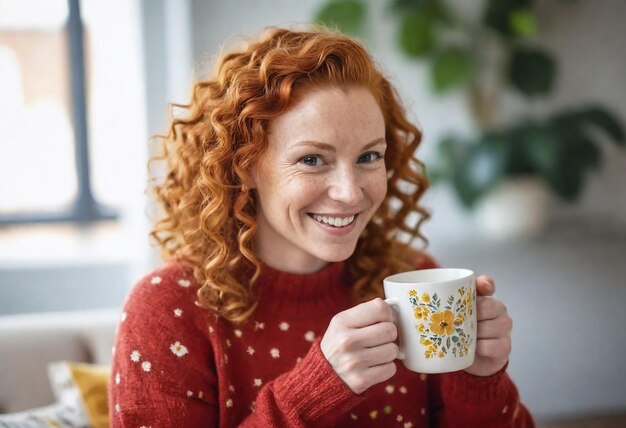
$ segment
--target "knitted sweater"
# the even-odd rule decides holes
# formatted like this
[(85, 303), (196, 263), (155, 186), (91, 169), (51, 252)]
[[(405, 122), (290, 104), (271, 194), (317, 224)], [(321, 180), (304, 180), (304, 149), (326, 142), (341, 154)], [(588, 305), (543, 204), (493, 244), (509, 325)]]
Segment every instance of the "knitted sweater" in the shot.
[[(289, 274), (265, 267), (259, 280), (259, 305), (252, 317), (243, 325), (235, 326), (195, 305), (197, 287), (190, 269), (178, 263), (169, 263), (139, 281), (127, 298), (117, 331), (109, 390), (109, 407), (111, 427), (193, 427), (214, 426), (301, 427), (305, 426), (410, 427), (444, 426), (449, 427), (533, 427), (531, 416), (519, 401), (517, 390), (504, 370), (490, 377), (478, 378), (461, 371), (437, 376), (409, 372), (398, 360), (396, 376), (357, 395), (348, 388), (333, 370), (320, 349), (320, 341), (333, 315), (353, 306), (350, 287), (351, 282), (344, 263), (332, 263), (320, 272), (309, 275)], [(420, 268), (432, 267), (432, 261), (425, 260)]]

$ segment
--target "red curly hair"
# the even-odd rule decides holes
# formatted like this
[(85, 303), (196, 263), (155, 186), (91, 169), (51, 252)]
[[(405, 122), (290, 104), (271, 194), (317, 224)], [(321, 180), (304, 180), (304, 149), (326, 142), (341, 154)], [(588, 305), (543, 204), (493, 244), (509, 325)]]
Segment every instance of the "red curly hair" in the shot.
[[(251, 249), (256, 229), (254, 194), (245, 183), (250, 183), (250, 171), (266, 150), (268, 123), (291, 107), (298, 94), (313, 86), (335, 85), (341, 87), (357, 86), (368, 88), (379, 104), (384, 117), (387, 148), (385, 159), (388, 176), (388, 191), (385, 199), (360, 237), (353, 255), (346, 262), (355, 281), (353, 288), (356, 301), (382, 295), (382, 279), (389, 274), (411, 268), (404, 253), (411, 242), (417, 238), (427, 242), (420, 232), (420, 224), (430, 216), (418, 203), (428, 185), (423, 165), (414, 155), (421, 139), (420, 130), (409, 122), (392, 85), (376, 68), (374, 62), (362, 45), (352, 38), (323, 29), (301, 31), (273, 28), (242, 51), (228, 53), (218, 61), (216, 76), (194, 83), (190, 105), (171, 105), (185, 112), (184, 117), (172, 117), (167, 134), (161, 137), (163, 152), (150, 160), (165, 162), (166, 176), (153, 188), (164, 214), (156, 223), (150, 235), (159, 243), (164, 260), (177, 260), (190, 265), (199, 284), (198, 301), (201, 306), (232, 322), (242, 322), (252, 314), (257, 304), (254, 286), (263, 265)], [(400, 245), (398, 238), (407, 242)]]

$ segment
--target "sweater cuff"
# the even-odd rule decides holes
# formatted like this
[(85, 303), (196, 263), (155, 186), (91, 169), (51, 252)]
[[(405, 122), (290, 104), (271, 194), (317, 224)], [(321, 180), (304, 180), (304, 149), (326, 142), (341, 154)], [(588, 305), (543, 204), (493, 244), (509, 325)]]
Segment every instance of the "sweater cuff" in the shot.
[(460, 401), (472, 405), (490, 403), (509, 400), (511, 392), (517, 393), (516, 389), (506, 372), (508, 366), (508, 362), (503, 368), (491, 376), (481, 377), (472, 375), (463, 371), (454, 372), (443, 375), (443, 380), (442, 391), (446, 397), (454, 397), (455, 401)]
[(331, 417), (340, 417), (365, 398), (356, 394), (341, 380), (321, 351), (319, 338), (317, 339), (308, 353), (296, 366), (281, 383), (280, 387), (276, 389), (277, 401), (285, 403), (285, 409), (289, 409), (289, 413), (293, 412), (296, 418), (308, 422), (317, 421)]

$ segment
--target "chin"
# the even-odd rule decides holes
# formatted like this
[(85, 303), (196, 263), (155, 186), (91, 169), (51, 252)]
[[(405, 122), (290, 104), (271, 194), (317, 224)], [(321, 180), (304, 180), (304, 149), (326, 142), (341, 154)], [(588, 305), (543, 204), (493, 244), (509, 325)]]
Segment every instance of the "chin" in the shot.
[(356, 245), (345, 248), (337, 249), (331, 249), (319, 251), (319, 248), (316, 252), (316, 257), (327, 262), (341, 262), (347, 260), (354, 252)]

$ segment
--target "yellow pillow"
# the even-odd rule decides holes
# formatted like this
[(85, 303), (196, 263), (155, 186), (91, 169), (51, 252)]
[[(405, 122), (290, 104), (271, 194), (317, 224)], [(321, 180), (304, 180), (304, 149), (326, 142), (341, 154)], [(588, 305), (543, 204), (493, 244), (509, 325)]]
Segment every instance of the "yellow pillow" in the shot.
[(110, 366), (97, 365), (84, 363), (68, 362), (68, 368), (87, 410), (89, 418), (94, 428), (109, 428), (109, 423), (107, 388), (110, 370)]

